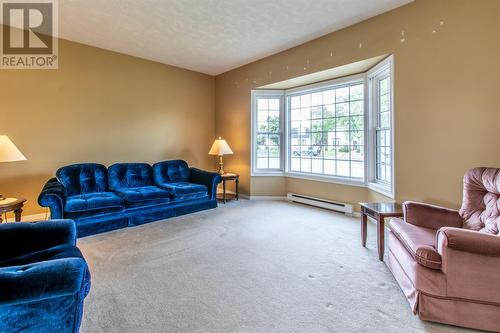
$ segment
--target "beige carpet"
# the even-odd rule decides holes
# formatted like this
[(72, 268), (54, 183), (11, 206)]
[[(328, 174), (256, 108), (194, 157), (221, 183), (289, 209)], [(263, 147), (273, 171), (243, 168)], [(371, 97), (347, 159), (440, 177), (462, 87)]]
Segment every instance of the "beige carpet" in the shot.
[(241, 200), (221, 205), (217, 209), (80, 239), (78, 244), (88, 261), (92, 274), (92, 289), (86, 301), (82, 329), (83, 333), (112, 332), (376, 332), (466, 332), (454, 327), (423, 322), (411, 314), (409, 306), (384, 263), (378, 261), (375, 249), (375, 231), (372, 225), (369, 230), (368, 250), (360, 246), (359, 220), (325, 210), (279, 201), (255, 201)]

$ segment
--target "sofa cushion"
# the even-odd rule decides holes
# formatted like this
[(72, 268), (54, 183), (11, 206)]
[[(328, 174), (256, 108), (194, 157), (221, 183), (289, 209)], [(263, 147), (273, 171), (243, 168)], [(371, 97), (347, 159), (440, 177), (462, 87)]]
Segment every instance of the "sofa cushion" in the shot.
[(187, 182), (175, 182), (173, 183), (167, 183), (159, 184), (160, 187), (169, 193), (173, 197), (188, 195), (196, 194), (200, 194), (207, 195), (208, 191), (207, 186), (200, 184), (191, 183)]
[(170, 198), (168, 192), (159, 188), (155, 186), (142, 186), (144, 187), (124, 188), (115, 190), (117, 195), (124, 199), (127, 207), (133, 207), (151, 205), (165, 203), (169, 202)]
[(72, 218), (75, 218), (111, 212), (115, 212), (122, 211), (125, 207), (125, 201), (113, 192), (100, 192), (98, 193), (93, 193), (71, 196), (67, 198), (64, 209), (66, 213), (74, 213)]
[(57, 179), (65, 186), (67, 196), (98, 192), (103, 192), (108, 190), (108, 184), (107, 171), (104, 165), (92, 163), (86, 163), (84, 164), (75, 164), (63, 167), (57, 170), (56, 175)]
[(114, 191), (114, 190), (124, 188), (142, 187), (154, 185), (153, 182), (153, 173), (152, 168), (149, 164), (141, 163), (118, 163), (109, 167), (108, 171), (109, 185), (110, 189)]
[(172, 182), (185, 182), (189, 181), (190, 173), (190, 169), (185, 161), (181, 160), (171, 160), (169, 161), (159, 162), (153, 165), (154, 181), (155, 179), (156, 184), (162, 184)]
[(480, 167), (471, 169), (464, 175), (463, 182), (463, 202), (459, 212), (464, 221), (463, 228), (496, 235), (500, 235), (500, 169), (496, 168), (490, 168)]
[(83, 259), (83, 256), (79, 249), (75, 246), (67, 244), (63, 244), (65, 245), (60, 245), (46, 249), (34, 252), (16, 257), (0, 261), (0, 267), (17, 266), (25, 265), (33, 263), (51, 260), (69, 258), (79, 258)]
[(412, 256), (420, 265), (433, 269), (441, 269), (442, 258), (435, 247), (436, 241), (436, 230), (428, 228), (420, 227), (414, 225), (396, 218), (391, 220), (390, 225), (392, 232), (400, 241)]

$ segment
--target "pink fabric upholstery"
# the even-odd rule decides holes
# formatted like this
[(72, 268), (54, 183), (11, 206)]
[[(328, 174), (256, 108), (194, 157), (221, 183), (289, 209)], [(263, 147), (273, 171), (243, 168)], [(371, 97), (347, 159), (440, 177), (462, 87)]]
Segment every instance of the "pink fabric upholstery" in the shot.
[(464, 184), (463, 199), (462, 206), (459, 212), (464, 221), (464, 228), (491, 234), (499, 235), (500, 225), (500, 169), (480, 167), (469, 170), (465, 175), (463, 180)]
[(500, 287), (500, 197), (500, 169), (486, 168), (476, 168), (467, 172), (464, 178), (463, 205), (459, 211), (413, 202), (404, 202), (404, 221), (400, 219), (393, 219), (390, 224), (388, 265), (408, 300), (414, 312), (419, 314), (420, 319), (485, 330), (500, 332)]
[(417, 226), (434, 229), (436, 230), (444, 226), (457, 227), (462, 227), (462, 219), (457, 210), (450, 209), (428, 204), (411, 201), (407, 201), (403, 203), (403, 208), (404, 218), (406, 222)]
[(435, 248), (436, 230), (432, 229), (415, 226), (400, 219), (394, 218), (390, 221), (390, 226), (393, 233), (396, 236), (406, 249), (419, 264), (432, 269), (441, 269), (441, 256)]

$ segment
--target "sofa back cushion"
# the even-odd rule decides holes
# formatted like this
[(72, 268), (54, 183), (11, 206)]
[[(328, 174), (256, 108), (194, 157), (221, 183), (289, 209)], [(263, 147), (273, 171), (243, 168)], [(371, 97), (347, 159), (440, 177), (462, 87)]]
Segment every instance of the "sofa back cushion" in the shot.
[(190, 170), (187, 163), (183, 160), (171, 160), (169, 161), (159, 162), (153, 165), (154, 173), (154, 179), (157, 184), (161, 184), (175, 182), (188, 182), (190, 174)]
[(130, 188), (148, 186), (153, 185), (153, 175), (152, 168), (149, 164), (143, 163), (118, 163), (109, 167), (108, 171), (109, 185), (110, 189)]
[(63, 167), (57, 170), (56, 175), (57, 179), (63, 184), (66, 189), (67, 196), (77, 195), (89, 193), (104, 192), (108, 190), (108, 176), (106, 168), (104, 165), (92, 163), (86, 163), (84, 164), (74, 164)]
[(463, 201), (459, 212), (464, 221), (464, 228), (478, 231), (490, 234), (498, 235), (500, 227), (500, 169), (494, 168), (479, 167), (470, 170), (464, 175)]

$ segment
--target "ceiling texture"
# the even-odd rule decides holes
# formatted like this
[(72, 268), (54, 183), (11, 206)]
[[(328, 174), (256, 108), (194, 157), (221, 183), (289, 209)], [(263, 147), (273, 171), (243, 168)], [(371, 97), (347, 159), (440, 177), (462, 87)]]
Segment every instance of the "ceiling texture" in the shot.
[(59, 0), (59, 36), (65, 39), (212, 75), (216, 75), (298, 45), (310, 40), (351, 25), (413, 1), (414, 0), (141, 0)]

